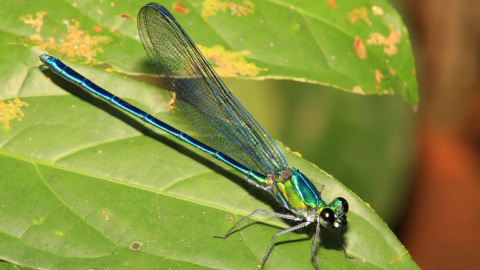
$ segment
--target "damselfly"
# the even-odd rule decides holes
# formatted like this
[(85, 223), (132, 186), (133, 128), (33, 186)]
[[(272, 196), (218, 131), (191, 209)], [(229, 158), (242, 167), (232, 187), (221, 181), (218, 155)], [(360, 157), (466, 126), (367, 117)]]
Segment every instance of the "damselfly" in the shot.
[[(263, 257), (261, 268), (265, 265), (269, 253), (277, 236), (315, 224), (316, 228), (311, 249), (316, 268), (320, 268), (314, 253), (321, 227), (330, 228), (340, 232), (347, 226), (348, 203), (344, 198), (338, 197), (328, 204), (321, 198), (321, 194), (308, 178), (298, 170), (288, 166), (287, 162), (275, 144), (251, 115), (226, 87), (191, 39), (166, 8), (156, 3), (150, 3), (141, 9), (138, 15), (138, 28), (143, 45), (152, 64), (164, 84), (164, 88), (170, 91), (180, 109), (192, 124), (208, 141), (209, 145), (203, 143), (146, 113), (98, 86), (55, 58), (45, 54), (40, 57), (42, 62), (63, 78), (131, 113), (148, 123), (207, 153), (228, 165), (246, 177), (247, 181), (271, 194), (284, 207), (289, 210), (291, 214), (278, 213), (264, 210), (256, 210), (238, 222), (222, 237), (214, 237), (226, 239), (236, 227), (252, 215), (264, 214), (299, 222), (296, 226), (279, 231), (273, 236)], [(344, 244), (345, 257), (346, 249)]]

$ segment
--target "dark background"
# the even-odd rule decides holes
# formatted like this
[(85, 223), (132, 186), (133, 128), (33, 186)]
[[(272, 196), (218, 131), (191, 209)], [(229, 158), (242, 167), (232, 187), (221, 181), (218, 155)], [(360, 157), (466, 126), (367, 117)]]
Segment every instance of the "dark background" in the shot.
[(421, 268), (428, 269), (478, 269), (478, 257), (480, 250), (480, 122), (480, 19), (479, 14), (480, 2), (464, 0), (454, 1), (435, 1), (431, 0), (417, 1), (410, 0), (403, 3), (398, 3), (410, 30), (416, 58), (418, 80), (420, 87), (420, 103), (416, 121), (417, 130), (415, 134), (417, 143), (415, 172), (412, 176), (415, 181), (412, 187), (412, 195), (408, 210), (398, 231), (399, 237)]

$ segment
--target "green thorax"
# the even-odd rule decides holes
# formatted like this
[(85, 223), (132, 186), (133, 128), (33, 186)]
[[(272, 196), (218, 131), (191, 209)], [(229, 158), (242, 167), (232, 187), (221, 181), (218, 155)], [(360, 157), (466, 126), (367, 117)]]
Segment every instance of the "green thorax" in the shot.
[(269, 175), (265, 184), (268, 186), (264, 187), (276, 198), (278, 202), (291, 211), (303, 216), (309, 216), (314, 212), (315, 208), (321, 208), (325, 206), (325, 202), (321, 198), (320, 193), (309, 179), (299, 171), (293, 168), (288, 168), (277, 174), (273, 174)]

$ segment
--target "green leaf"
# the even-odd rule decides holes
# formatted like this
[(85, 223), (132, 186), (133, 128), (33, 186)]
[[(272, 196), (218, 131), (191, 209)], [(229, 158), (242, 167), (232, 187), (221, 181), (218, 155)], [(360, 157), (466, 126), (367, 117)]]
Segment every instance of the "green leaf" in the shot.
[[(164, 268), (252, 269), (259, 265), (272, 234), (291, 225), (277, 219), (259, 216), (251, 219), (227, 240), (213, 239), (213, 235), (222, 235), (237, 221), (255, 209), (282, 211), (279, 206), (268, 194), (251, 186), (232, 170), (194, 149), (149, 127), (60, 79), (49, 70), (40, 68), (37, 59), (39, 52), (22, 46), (2, 46), (3, 62), (2, 75), (14, 70), (19, 84), (2, 79), (2, 97), (15, 92), (17, 97), (29, 105), (20, 107), (24, 113), (21, 121), (12, 118), (8, 131), (4, 128), (0, 137), (0, 166), (2, 170), (0, 186), (0, 259), (26, 267), (75, 269), (96, 268), (117, 268), (142, 269), (160, 265)], [(323, 195), (328, 202), (337, 196), (345, 197), (350, 202), (349, 227), (344, 236), (348, 253), (356, 259), (345, 259), (338, 236), (327, 230), (322, 231), (317, 257), (323, 269), (417, 268), (415, 264), (396, 237), (373, 211), (356, 196), (330, 176), (311, 164), (288, 151), (282, 150), (290, 163), (307, 175), (318, 188), (325, 184)], [(169, 95), (154, 87), (91, 67), (68, 63), (84, 75), (170, 124), (189, 133), (195, 133), (180, 113), (168, 112)], [(313, 268), (310, 250), (312, 230), (279, 236), (267, 262), (266, 269), (304, 269)]]
[[(326, 1), (246, 1), (230, 2), (208, 0), (203, 2), (195, 1), (162, 1), (163, 5), (169, 8), (214, 66), (221, 76), (236, 76), (260, 79), (268, 78), (287, 79), (326, 85), (359, 94), (395, 95), (400, 97), (416, 108), (418, 94), (414, 61), (408, 33), (399, 15), (386, 1), (374, 0)], [(11, 41), (11, 34), (17, 42), (24, 42), (63, 59), (93, 63), (106, 63), (121, 72), (152, 74), (152, 70), (145, 58), (136, 28), (136, 16), (143, 3), (122, 1), (111, 2), (103, 1), (58, 2), (48, 5), (43, 2), (30, 0), (26, 3), (17, 1), (3, 6), (0, 13), (6, 20), (1, 29), (9, 34), (2, 39)]]
[[(0, 169), (0, 259), (16, 265), (37, 269), (43, 268), (80, 269), (118, 268), (141, 269), (156, 267), (163, 268), (251, 269), (260, 264), (273, 233), (292, 225), (276, 219), (259, 216), (251, 219), (227, 240), (213, 239), (213, 235), (222, 235), (237, 221), (255, 209), (283, 211), (270, 196), (246, 183), (245, 179), (228, 168), (194, 149), (149, 127), (60, 79), (47, 69), (41, 69), (38, 59), (42, 49), (64, 55), (67, 63), (95, 82), (186, 133), (195, 134), (180, 112), (168, 112), (169, 95), (156, 88), (122, 76), (84, 65), (84, 63), (107, 63), (118, 70), (130, 72), (151, 71), (137, 37), (134, 19), (140, 6), (119, 1), (92, 4), (59, 2), (49, 5), (39, 1), (29, 1), (1, 5), (0, 12), (5, 19), (0, 26), (0, 100)], [(288, 151), (282, 150), (289, 162), (308, 176), (318, 188), (325, 184), (323, 195), (328, 202), (337, 196), (344, 196), (350, 202), (349, 227), (343, 237), (353, 261), (344, 257), (340, 241), (334, 233), (323, 230), (316, 254), (322, 269), (418, 268), (396, 237), (373, 211), (355, 195), (323, 171)], [(309, 269), (314, 267), (310, 252), (312, 230), (279, 236), (268, 258), (266, 269)], [(201, 6), (187, 3), (190, 13), (176, 16), (189, 33), (207, 47), (219, 44), (234, 51), (242, 51), (228, 42), (229, 31), (219, 39), (226, 18), (237, 18), (222, 12), (205, 20), (201, 17)], [(278, 55), (288, 55), (291, 45), (266, 61), (258, 58), (277, 46), (263, 45), (264, 52), (254, 52), (255, 46), (249, 41), (247, 60), (266, 70), (256, 76), (273, 76), (310, 79), (293, 66), (274, 65)], [(260, 15), (259, 6), (264, 5), (264, 13), (280, 14), (272, 6), (279, 8), (286, 5), (270, 2), (256, 2), (255, 14)], [(83, 42), (68, 43), (67, 29), (81, 35)], [(55, 44), (64, 46), (48, 45), (48, 37), (54, 38)], [(37, 27), (42, 42), (35, 42)], [(276, 40), (283, 35), (275, 33)]]

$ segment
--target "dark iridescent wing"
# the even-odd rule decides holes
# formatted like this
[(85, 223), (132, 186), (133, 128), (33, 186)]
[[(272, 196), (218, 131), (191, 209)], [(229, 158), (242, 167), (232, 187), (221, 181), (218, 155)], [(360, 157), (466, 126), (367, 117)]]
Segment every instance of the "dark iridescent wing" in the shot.
[(252, 169), (265, 174), (280, 171), (288, 167), (284, 158), (273, 142), (257, 122), (227, 88), (203, 56), (194, 43), (168, 10), (162, 6), (155, 3), (151, 3), (141, 9), (138, 15), (138, 28), (143, 45), (154, 68), (160, 76), (165, 88), (175, 93), (177, 105), (195, 127), (209, 142), (214, 148), (228, 155)]

